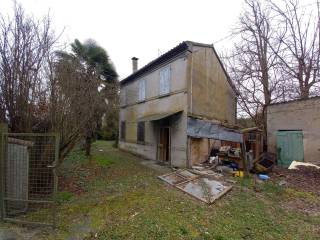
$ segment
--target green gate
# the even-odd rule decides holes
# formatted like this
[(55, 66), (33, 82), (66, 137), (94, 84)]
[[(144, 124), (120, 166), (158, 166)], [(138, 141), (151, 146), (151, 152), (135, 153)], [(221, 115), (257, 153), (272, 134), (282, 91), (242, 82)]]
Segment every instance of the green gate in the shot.
[(1, 185), (0, 194), (0, 211), (2, 220), (20, 223), (47, 225), (54, 226), (56, 217), (55, 201), (55, 197), (57, 190), (57, 178), (55, 168), (59, 153), (59, 138), (57, 134), (20, 133), (12, 133), (0, 132), (1, 139), (0, 140), (0, 164), (1, 176), (0, 181)]
[(283, 167), (289, 167), (292, 161), (304, 161), (304, 152), (303, 139), (303, 135), (302, 131), (278, 131), (276, 135), (277, 135), (277, 144), (278, 160), (278, 164)]

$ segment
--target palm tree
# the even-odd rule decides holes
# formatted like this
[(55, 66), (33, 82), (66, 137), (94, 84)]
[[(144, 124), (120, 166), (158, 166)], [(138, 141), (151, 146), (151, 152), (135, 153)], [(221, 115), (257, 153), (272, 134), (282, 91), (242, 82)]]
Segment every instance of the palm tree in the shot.
[(88, 73), (95, 74), (103, 81), (109, 82), (113, 82), (117, 80), (118, 76), (116, 72), (115, 68), (110, 59), (105, 49), (98, 45), (94, 40), (90, 39), (83, 44), (77, 39), (75, 39), (74, 43), (71, 44), (72, 51), (75, 56), (87, 67)]
[[(90, 107), (93, 113), (92, 119), (85, 124), (86, 126), (82, 136), (85, 138), (85, 151), (87, 156), (89, 156), (91, 152), (91, 143), (95, 133), (100, 124), (103, 113), (105, 111), (104, 104), (104, 99), (108, 98), (111, 92), (116, 92), (117, 87), (113, 87), (118, 85), (118, 75), (113, 64), (110, 59), (105, 49), (100, 46), (92, 39), (86, 41), (83, 43), (82, 44), (77, 38), (71, 45), (71, 53), (65, 52), (57, 52), (57, 55), (61, 61), (72, 62), (81, 67), (82, 70), (85, 69), (86, 77), (80, 79), (86, 79), (83, 81), (94, 81), (98, 80), (99, 86), (98, 85), (87, 83), (88, 90), (88, 94), (92, 94), (87, 98), (90, 100), (91, 97), (100, 98), (101, 100), (99, 105), (96, 101), (87, 101), (92, 104)], [(112, 97), (118, 94), (116, 94), (111, 94)], [(77, 71), (83, 73), (83, 71)]]

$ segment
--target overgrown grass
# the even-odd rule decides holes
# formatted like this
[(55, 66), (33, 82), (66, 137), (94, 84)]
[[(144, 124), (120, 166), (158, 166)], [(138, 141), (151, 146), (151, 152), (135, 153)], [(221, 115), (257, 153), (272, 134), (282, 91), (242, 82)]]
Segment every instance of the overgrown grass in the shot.
[[(231, 192), (210, 206), (202, 203), (160, 181), (157, 177), (160, 173), (139, 164), (140, 159), (126, 153), (120, 152), (112, 148), (112, 142), (97, 141), (93, 146), (93, 154), (91, 159), (84, 159), (82, 151), (74, 151), (63, 166), (65, 174), (78, 174), (86, 176), (76, 181), (83, 181), (84, 193), (78, 196), (72, 196), (72, 201), (66, 200), (69, 198), (67, 193), (63, 193), (61, 198), (65, 199), (58, 207), (58, 228), (53, 232), (49, 231), (45, 235), (45, 239), (84, 239), (207, 239), (221, 240), (240, 239), (291, 239), (320, 239), (320, 216), (308, 216), (297, 211), (286, 209), (282, 207), (289, 198), (306, 196), (300, 193), (293, 192), (270, 182), (258, 185), (250, 178), (238, 179)], [(310, 199), (319, 201), (319, 197), (311, 195)]]
[(96, 162), (99, 166), (104, 167), (111, 165), (111, 164), (115, 162), (112, 160), (113, 159), (105, 155), (95, 155), (94, 157), (94, 161), (96, 161)]
[(70, 153), (69, 154), (65, 159), (63, 162), (62, 168), (59, 169), (62, 170), (72, 171), (72, 169), (74, 169), (79, 166), (84, 165), (88, 163), (88, 159), (85, 155), (84, 151), (80, 150), (78, 147)]
[(60, 203), (66, 202), (72, 200), (72, 199), (74, 196), (75, 195), (71, 192), (65, 191), (61, 191), (57, 193), (55, 197), (55, 200), (56, 202), (62, 204)]

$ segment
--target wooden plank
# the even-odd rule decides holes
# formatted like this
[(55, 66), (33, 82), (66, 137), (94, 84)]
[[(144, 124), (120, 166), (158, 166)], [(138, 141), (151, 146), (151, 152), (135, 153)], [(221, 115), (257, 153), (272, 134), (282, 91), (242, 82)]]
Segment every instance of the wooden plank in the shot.
[(28, 141), (20, 139), (8, 137), (8, 142), (14, 144), (22, 145), (30, 147), (34, 146), (34, 142), (30, 141)]
[(16, 219), (8, 218), (3, 218), (3, 220), (7, 222), (16, 223), (21, 225), (25, 225), (40, 226), (47, 226), (54, 227), (54, 225), (52, 224), (43, 223), (37, 222), (33, 222), (20, 220)]

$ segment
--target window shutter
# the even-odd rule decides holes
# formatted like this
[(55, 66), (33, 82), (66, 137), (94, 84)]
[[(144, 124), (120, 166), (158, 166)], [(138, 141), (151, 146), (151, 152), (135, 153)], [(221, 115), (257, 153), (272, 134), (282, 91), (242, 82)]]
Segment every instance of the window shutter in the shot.
[(169, 93), (170, 89), (170, 68), (168, 67), (165, 68), (160, 70), (160, 95)]
[(170, 83), (170, 68), (168, 68), (170, 67), (166, 68), (165, 73), (165, 93), (169, 93)]
[(144, 143), (145, 141), (145, 122), (138, 122), (137, 129), (137, 142), (140, 143)]
[(140, 80), (139, 83), (139, 93), (138, 100), (141, 101), (145, 100), (146, 90), (146, 84), (145, 80)]
[(164, 90), (164, 72), (162, 69), (160, 72), (160, 90), (159, 88), (160, 95), (163, 94)]

